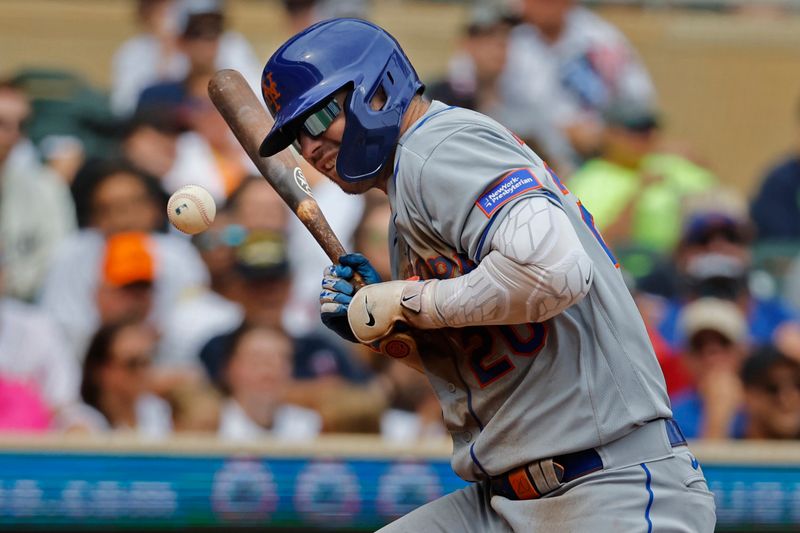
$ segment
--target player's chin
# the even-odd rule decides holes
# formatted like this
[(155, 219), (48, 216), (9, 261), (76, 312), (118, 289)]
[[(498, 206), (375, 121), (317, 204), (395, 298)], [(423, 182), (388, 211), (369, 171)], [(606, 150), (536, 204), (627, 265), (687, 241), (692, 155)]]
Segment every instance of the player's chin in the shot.
[(372, 179), (356, 182), (349, 182), (342, 179), (334, 169), (330, 173), (326, 174), (329, 178), (341, 188), (345, 193), (353, 195), (362, 194), (366, 192), (373, 187), (374, 181)]

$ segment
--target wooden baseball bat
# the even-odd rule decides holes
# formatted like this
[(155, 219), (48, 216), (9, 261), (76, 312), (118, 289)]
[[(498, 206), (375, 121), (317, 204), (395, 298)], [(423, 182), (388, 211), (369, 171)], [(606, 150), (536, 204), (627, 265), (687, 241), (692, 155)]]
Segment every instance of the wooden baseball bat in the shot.
[[(288, 148), (271, 157), (261, 157), (259, 153), (260, 144), (266, 136), (274, 121), (241, 74), (237, 70), (226, 69), (217, 72), (209, 82), (208, 91), (210, 98), (259, 171), (311, 233), (332, 262), (338, 263), (340, 257), (346, 253), (341, 243), (330, 227), (318, 204), (311, 194), (311, 190), (295, 157)], [(422, 367), (413, 338), (405, 333), (394, 333), (380, 343), (380, 351), (390, 356), (402, 359), (407, 364), (421, 371)], [(355, 280), (356, 290), (364, 285), (363, 280), (358, 276)]]

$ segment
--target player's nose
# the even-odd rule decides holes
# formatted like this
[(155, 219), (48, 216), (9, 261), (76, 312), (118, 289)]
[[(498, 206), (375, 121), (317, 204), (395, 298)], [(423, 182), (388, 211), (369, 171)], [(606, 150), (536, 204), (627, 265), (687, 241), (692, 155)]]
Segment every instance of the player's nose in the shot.
[(300, 149), (301, 154), (309, 163), (314, 164), (321, 153), (320, 148), (322, 144), (322, 140), (319, 138), (314, 138), (306, 134), (301, 132), (298, 136), (297, 140), (300, 145), (301, 151)]

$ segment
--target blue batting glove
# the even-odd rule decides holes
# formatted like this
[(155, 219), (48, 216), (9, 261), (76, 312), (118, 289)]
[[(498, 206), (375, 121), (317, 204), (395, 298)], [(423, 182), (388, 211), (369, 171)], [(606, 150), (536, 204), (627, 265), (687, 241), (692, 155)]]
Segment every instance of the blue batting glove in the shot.
[(340, 265), (329, 265), (324, 271), (320, 296), (320, 303), (321, 319), (324, 325), (343, 338), (352, 342), (358, 342), (349, 325), (347, 317), (348, 307), (356, 291), (351, 281), (355, 273), (359, 274), (366, 284), (380, 283), (382, 279), (363, 254), (348, 254), (340, 257)]

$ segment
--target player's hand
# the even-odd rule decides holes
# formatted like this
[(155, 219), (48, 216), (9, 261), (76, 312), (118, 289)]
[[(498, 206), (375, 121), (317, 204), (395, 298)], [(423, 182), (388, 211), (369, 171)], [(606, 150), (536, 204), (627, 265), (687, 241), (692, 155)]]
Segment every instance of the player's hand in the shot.
[(347, 318), (347, 310), (356, 291), (352, 282), (355, 273), (359, 274), (366, 284), (380, 283), (381, 279), (377, 272), (362, 254), (348, 254), (340, 257), (340, 264), (327, 266), (324, 272), (320, 296), (321, 312), (321, 321), (329, 328), (343, 338), (352, 342), (358, 342), (349, 326)]
[(351, 331), (359, 342), (370, 345), (382, 339), (392, 332), (396, 325), (409, 326), (418, 326), (416, 320), (420, 315), (420, 311), (422, 307), (423, 292), (426, 282), (414, 281), (392, 281), (365, 286), (352, 297), (348, 307), (347, 317)]

